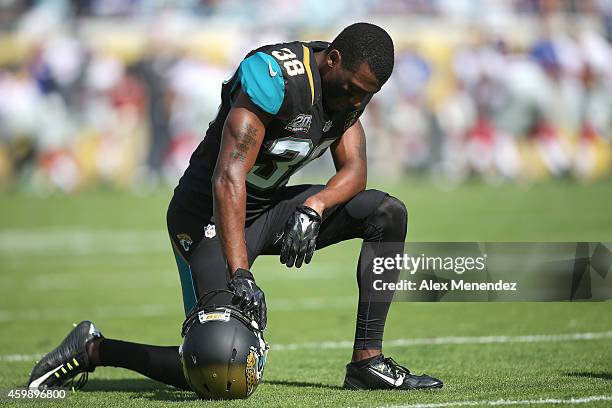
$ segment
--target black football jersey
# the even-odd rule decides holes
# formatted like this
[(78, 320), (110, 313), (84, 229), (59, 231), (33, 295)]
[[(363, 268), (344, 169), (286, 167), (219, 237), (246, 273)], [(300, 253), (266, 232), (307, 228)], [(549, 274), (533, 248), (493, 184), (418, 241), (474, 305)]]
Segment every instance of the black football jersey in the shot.
[(290, 176), (312, 160), (322, 155), (359, 117), (363, 111), (365, 103), (357, 111), (346, 111), (328, 117), (323, 108), (321, 81), (314, 53), (327, 49), (329, 42), (291, 42), (265, 46), (252, 51), (247, 55), (231, 78), (222, 85), (221, 104), (217, 116), (210, 124), (205, 137), (191, 156), (190, 163), (175, 190), (175, 199), (186, 209), (202, 216), (211, 216), (213, 212), (213, 194), (211, 181), (219, 152), (224, 122), (232, 106), (232, 98), (240, 88), (253, 103), (273, 117), (267, 127), (263, 142), (254, 165), (246, 179), (247, 202), (246, 207), (247, 224), (277, 202), (279, 188), (287, 184)]

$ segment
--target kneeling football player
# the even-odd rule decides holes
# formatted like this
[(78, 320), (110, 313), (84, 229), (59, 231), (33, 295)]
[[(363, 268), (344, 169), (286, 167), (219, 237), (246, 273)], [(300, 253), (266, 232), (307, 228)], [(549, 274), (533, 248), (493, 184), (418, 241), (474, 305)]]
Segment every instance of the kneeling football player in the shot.
[[(289, 268), (310, 262), (315, 250), (354, 238), (363, 239), (356, 279), (360, 288), (352, 362), (347, 365), (344, 386), (350, 389), (424, 389), (442, 387), (442, 381), (426, 375), (418, 376), (382, 354), (383, 331), (393, 292), (379, 294), (375, 300), (363, 287), (372, 281), (371, 270), (361, 264), (367, 262), (365, 252), (380, 256), (391, 247), (396, 254), (402, 252), (407, 230), (407, 210), (400, 200), (382, 191), (366, 189), (366, 139), (359, 118), (373, 95), (378, 92), (390, 76), (394, 66), (394, 49), (390, 36), (379, 26), (359, 22), (346, 28), (331, 42), (293, 42), (264, 46), (250, 52), (222, 88), (220, 110), (191, 158), (189, 166), (176, 188), (167, 213), (168, 228), (179, 272), (186, 316), (202, 308), (231, 304), (251, 315), (259, 332), (266, 327), (265, 297), (249, 269), (258, 255), (280, 255), (280, 261)], [(159, 381), (184, 389), (191, 389), (182, 368), (180, 347), (164, 347), (139, 344), (104, 338), (91, 322), (85, 321), (78, 325), (58, 348), (44, 357), (35, 367), (30, 379), (30, 387), (64, 385), (73, 380), (77, 373), (93, 371), (96, 366), (110, 366), (127, 368)], [(287, 185), (290, 176), (329, 149), (337, 170), (326, 185)], [(212, 303), (201, 302), (213, 291), (220, 291)], [(201, 313), (221, 320), (224, 311)], [(385, 276), (397, 279), (398, 271), (387, 271)], [(236, 355), (248, 356), (243, 350), (236, 350)]]

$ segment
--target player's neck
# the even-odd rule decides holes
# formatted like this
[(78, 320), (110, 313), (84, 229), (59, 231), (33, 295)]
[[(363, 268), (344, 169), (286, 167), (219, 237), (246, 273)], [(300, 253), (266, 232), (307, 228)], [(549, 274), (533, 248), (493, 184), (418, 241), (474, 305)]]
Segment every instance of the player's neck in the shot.
[(326, 54), (325, 50), (323, 50), (314, 53), (315, 59), (320, 73), (321, 71), (321, 70), (325, 65)]

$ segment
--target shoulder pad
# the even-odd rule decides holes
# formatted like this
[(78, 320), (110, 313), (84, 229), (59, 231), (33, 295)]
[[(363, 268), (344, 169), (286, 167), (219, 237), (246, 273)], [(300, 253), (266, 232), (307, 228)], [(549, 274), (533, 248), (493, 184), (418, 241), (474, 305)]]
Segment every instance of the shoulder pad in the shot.
[(269, 55), (262, 52), (258, 52), (243, 60), (240, 66), (239, 73), (242, 89), (256, 105), (266, 112), (273, 115), (277, 114), (283, 103), (285, 92), (285, 84), (282, 71), (276, 59)]

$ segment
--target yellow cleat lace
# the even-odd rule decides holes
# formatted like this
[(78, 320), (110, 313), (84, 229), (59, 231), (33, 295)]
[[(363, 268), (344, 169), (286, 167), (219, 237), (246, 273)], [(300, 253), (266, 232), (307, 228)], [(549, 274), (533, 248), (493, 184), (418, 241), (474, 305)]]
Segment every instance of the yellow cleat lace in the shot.
[(70, 375), (79, 365), (75, 358), (72, 360), (74, 364), (68, 363), (61, 366), (61, 368), (54, 373), (61, 383), (61, 386), (74, 390), (81, 389), (87, 383), (88, 379), (88, 372), (85, 371), (77, 378), (78, 373), (74, 376), (63, 381), (61, 377), (66, 377)]

